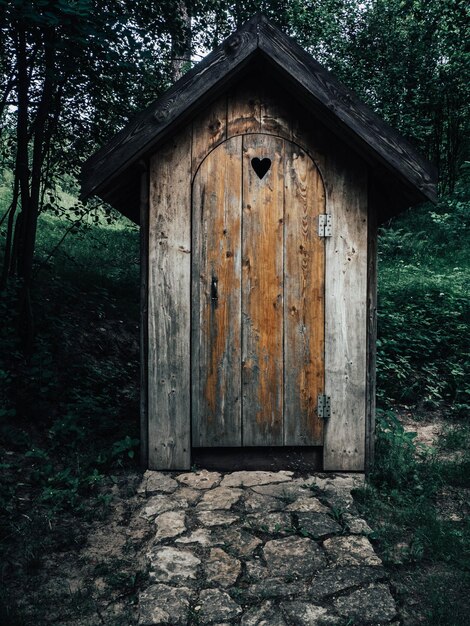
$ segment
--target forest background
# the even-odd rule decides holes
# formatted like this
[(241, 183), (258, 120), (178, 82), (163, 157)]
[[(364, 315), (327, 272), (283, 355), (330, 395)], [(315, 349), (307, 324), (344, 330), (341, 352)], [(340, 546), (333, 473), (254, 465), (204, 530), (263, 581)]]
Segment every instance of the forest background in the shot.
[[(44, 624), (49, 601), (32, 607), (24, 590), (31, 575), (41, 579), (47, 553), (77, 549), (95, 519), (108, 515), (115, 487), (137, 472), (138, 424), (138, 229), (98, 200), (78, 201), (80, 164), (204, 55), (253, 14), (262, 10), (438, 166), (440, 202), (414, 208), (381, 228), (379, 250), (378, 433), (376, 466), (367, 488), (356, 497), (374, 532), (373, 538), (391, 574), (405, 623), (441, 624), (463, 624), (468, 617), (470, 456), (468, 357), (468, 214), (470, 190), (469, 136), (470, 68), (468, 3), (463, 0), (278, 0), (260, 2), (116, 0), (0, 0), (0, 469), (3, 477), (0, 486), (0, 623), (5, 624)], [(121, 575), (104, 577), (115, 594), (135, 595), (146, 573), (131, 576), (123, 563)], [(66, 602), (72, 624), (74, 611), (94, 611), (94, 596), (85, 586), (78, 598), (72, 591)], [(428, 440), (419, 434), (427, 428), (438, 435)]]

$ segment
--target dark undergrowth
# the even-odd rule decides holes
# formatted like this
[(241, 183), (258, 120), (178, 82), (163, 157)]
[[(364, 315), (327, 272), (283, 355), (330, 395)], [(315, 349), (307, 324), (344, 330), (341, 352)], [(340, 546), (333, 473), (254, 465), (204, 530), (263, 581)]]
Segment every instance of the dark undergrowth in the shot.
[[(437, 207), (426, 205), (398, 218), (382, 231), (380, 240), (379, 284), (378, 401), (376, 460), (367, 488), (355, 494), (360, 508), (374, 530), (372, 538), (390, 573), (405, 624), (425, 624), (431, 626), (462, 626), (470, 621), (470, 459), (468, 291), (469, 277), (469, 186), (464, 180), (453, 196), (444, 198)], [(413, 431), (413, 423), (416, 430), (431, 424), (439, 434), (432, 445), (424, 445)]]
[(34, 289), (35, 343), (33, 356), (25, 359), (17, 339), (15, 305), (20, 286), (12, 281), (0, 301), (0, 380), (0, 450), (1, 454), (0, 513), (0, 620), (1, 626), (25, 624), (8, 588), (27, 585), (40, 570), (47, 555), (76, 548), (83, 543), (89, 522), (106, 517), (113, 487), (121, 473), (137, 467), (139, 374), (138, 335), (139, 280), (138, 230), (120, 218), (109, 224), (105, 219), (83, 224), (71, 232), (55, 250), (71, 223), (53, 216), (42, 216), (40, 221)]
[[(35, 352), (29, 360), (23, 356), (17, 338), (14, 308), (18, 285), (12, 282), (0, 301), (0, 449), (1, 453), (0, 510), (0, 624), (7, 626), (29, 625), (15, 599), (24, 594), (44, 564), (46, 555), (79, 547), (86, 537), (89, 522), (108, 516), (112, 488), (122, 474), (137, 471), (138, 430), (138, 230), (120, 218), (109, 224), (97, 214), (97, 219), (72, 230), (57, 248), (69, 224), (65, 220), (45, 215), (41, 217), (37, 254), (34, 299), (36, 333)], [(468, 370), (468, 233), (466, 229), (468, 199), (463, 183), (452, 197), (444, 198), (437, 207), (426, 205), (412, 210), (385, 227), (380, 237), (378, 383), (378, 434), (375, 466), (367, 488), (357, 494), (359, 506), (373, 528), (373, 539), (390, 573), (406, 624), (460, 626), (468, 621), (470, 555), (469, 501), (470, 486)], [(403, 415), (420, 424), (439, 422), (443, 434), (432, 448), (422, 446), (403, 424)], [(77, 602), (77, 615), (87, 609), (86, 589), (80, 597), (71, 594), (70, 603)]]

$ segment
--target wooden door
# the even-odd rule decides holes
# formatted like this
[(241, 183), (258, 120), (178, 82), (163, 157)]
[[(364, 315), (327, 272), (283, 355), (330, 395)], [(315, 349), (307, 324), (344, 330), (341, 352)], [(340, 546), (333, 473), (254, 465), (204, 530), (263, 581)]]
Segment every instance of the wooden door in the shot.
[(316, 413), (317, 394), (324, 392), (324, 285), (325, 263), (324, 242), (317, 234), (318, 215), (324, 212), (324, 188), (316, 166), (304, 150), (286, 140), (263, 133), (232, 137), (212, 151), (201, 164), (193, 183), (192, 206), (192, 332), (191, 340), (192, 368), (192, 434), (194, 447), (244, 446), (322, 445), (322, 424)]

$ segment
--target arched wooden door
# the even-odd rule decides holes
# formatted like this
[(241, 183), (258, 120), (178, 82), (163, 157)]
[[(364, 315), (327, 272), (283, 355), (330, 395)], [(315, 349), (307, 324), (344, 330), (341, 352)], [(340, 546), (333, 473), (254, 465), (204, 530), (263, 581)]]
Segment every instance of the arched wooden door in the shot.
[(324, 185), (314, 162), (301, 148), (286, 140), (263, 133), (232, 137), (214, 149), (201, 164), (193, 182), (192, 211), (192, 441), (194, 447), (311, 445), (322, 445), (322, 424), (316, 413), (317, 395), (324, 392), (324, 284), (325, 264), (324, 241), (318, 235), (318, 215), (324, 212)]

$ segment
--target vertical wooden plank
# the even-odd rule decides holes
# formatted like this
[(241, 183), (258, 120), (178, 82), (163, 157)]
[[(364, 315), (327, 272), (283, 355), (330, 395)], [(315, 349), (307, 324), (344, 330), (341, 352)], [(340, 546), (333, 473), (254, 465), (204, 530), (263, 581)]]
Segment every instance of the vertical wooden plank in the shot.
[(192, 126), (192, 173), (193, 177), (201, 163), (208, 153), (227, 138), (227, 96), (223, 95), (208, 107), (194, 119)]
[(366, 393), (365, 395), (367, 328), (367, 176), (366, 167), (360, 159), (336, 153), (328, 156), (326, 165), (327, 207), (333, 218), (333, 235), (326, 240), (325, 329), (325, 391), (331, 398), (331, 416), (325, 425), (324, 448), (324, 470), (364, 471)]
[(323, 422), (317, 415), (317, 395), (324, 392), (324, 299), (325, 249), (324, 240), (318, 236), (318, 215), (325, 212), (325, 196), (322, 180), (311, 158), (290, 141), (285, 147), (284, 254), (284, 445), (321, 445), (323, 437)]
[[(314, 161), (325, 183), (326, 155), (334, 151), (337, 143), (331, 133), (328, 133), (320, 122), (311, 116), (306, 119), (305, 112), (298, 104), (292, 103), (290, 107), (291, 117), (291, 127), (292, 141), (296, 143), (304, 149)], [(343, 152), (345, 148), (343, 145), (339, 145), (338, 149)]]
[(142, 164), (140, 195), (140, 462), (142, 467), (147, 468), (148, 464), (148, 338), (148, 273), (149, 213), (149, 175), (147, 162)]
[(192, 374), (193, 446), (241, 446), (241, 234), (242, 170), (241, 164), (242, 146), (242, 137), (235, 137), (216, 148), (204, 161), (198, 171), (193, 184), (193, 235), (192, 302), (193, 306), (192, 327)]
[[(243, 445), (282, 445), (283, 441), (283, 250), (284, 140), (264, 135), (248, 135), (243, 138), (243, 211), (242, 242), (242, 343)], [(255, 172), (251, 162), (253, 158), (270, 158), (271, 167), (261, 180)]]
[(259, 82), (254, 75), (246, 78), (235, 86), (228, 95), (227, 108), (227, 136), (231, 137), (242, 134), (260, 132), (261, 127), (260, 86)]
[(286, 106), (278, 90), (273, 89), (272, 83), (262, 82), (260, 89), (260, 120), (261, 132), (268, 134), (276, 135), (284, 138), (288, 140), (292, 139), (291, 117), (288, 106)]
[(372, 180), (369, 184), (368, 211), (368, 265), (367, 288), (368, 321), (367, 336), (367, 369), (366, 392), (366, 416), (365, 467), (367, 473), (371, 470), (374, 462), (375, 444), (376, 385), (376, 352), (377, 330), (377, 212), (381, 197)]
[(185, 129), (151, 158), (150, 169), (149, 288), (149, 468), (154, 469), (188, 469), (190, 465), (190, 249), (191, 133)]

